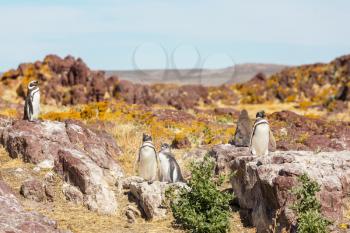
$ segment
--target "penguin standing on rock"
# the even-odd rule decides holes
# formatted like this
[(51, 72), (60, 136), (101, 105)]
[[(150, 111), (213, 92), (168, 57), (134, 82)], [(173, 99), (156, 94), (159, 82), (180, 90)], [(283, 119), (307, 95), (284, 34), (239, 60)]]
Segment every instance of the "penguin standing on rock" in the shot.
[(159, 160), (154, 146), (152, 141), (152, 137), (146, 134), (143, 134), (143, 138), (141, 147), (140, 148), (137, 160), (138, 170), (138, 172), (139, 176), (150, 182), (151, 182), (155, 181), (159, 179)]
[(268, 121), (265, 118), (265, 111), (261, 111), (256, 114), (256, 120), (251, 134), (250, 143), (250, 152), (254, 155), (259, 156), (263, 156), (268, 155), (269, 149), (269, 143), (270, 145), (274, 143), (274, 138), (270, 129)]
[(25, 100), (24, 113), (24, 120), (34, 121), (38, 119), (40, 112), (40, 89), (39, 91), (38, 81), (35, 80), (30, 82), (29, 81), (27, 95)]
[(174, 183), (177, 182), (184, 182), (180, 167), (177, 162), (170, 150), (170, 146), (168, 144), (164, 143), (163, 143), (161, 147), (161, 149), (159, 153), (160, 167), (160, 178), (162, 182)]

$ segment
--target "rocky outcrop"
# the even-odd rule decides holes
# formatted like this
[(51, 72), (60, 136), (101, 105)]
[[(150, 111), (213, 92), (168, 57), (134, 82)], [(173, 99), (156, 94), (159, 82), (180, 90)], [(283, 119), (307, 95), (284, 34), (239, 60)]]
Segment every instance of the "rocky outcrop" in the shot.
[(233, 145), (243, 147), (248, 147), (250, 143), (250, 139), (253, 127), (252, 121), (250, 119), (248, 115), (248, 113), (245, 109), (243, 110), (242, 110), (239, 116), (235, 133), (234, 138), (232, 142)]
[(281, 102), (302, 102), (318, 106), (319, 108), (327, 110), (331, 112), (336, 111), (343, 111), (348, 108), (348, 104), (342, 104), (339, 102), (347, 102), (350, 100), (348, 91), (350, 72), (350, 54), (336, 58), (332, 62), (324, 64), (319, 63), (286, 68), (272, 75), (267, 79), (264, 75), (260, 74), (256, 75), (251, 81), (237, 85), (237, 87), (242, 97), (241, 102), (248, 103), (263, 103), (267, 101), (273, 101), (277, 100)]
[(175, 183), (169, 184), (165, 182), (156, 181), (151, 184), (147, 182), (138, 180), (133, 178), (131, 182), (127, 181), (124, 183), (128, 185), (129, 190), (130, 188), (130, 193), (135, 197), (138, 204), (147, 219), (152, 220), (162, 219), (166, 216), (167, 210), (163, 203), (165, 199), (165, 191), (171, 187), (178, 189), (182, 187), (186, 187), (186, 184), (182, 183)]
[(45, 200), (52, 200), (53, 196), (52, 190), (49, 185), (45, 184), (45, 183), (35, 179), (29, 179), (24, 182), (21, 186), (20, 190), (20, 194), (24, 197), (38, 202), (41, 202)]
[(5, 181), (0, 180), (0, 232), (26, 233), (34, 233), (32, 232), (41, 233), (62, 233), (66, 232), (57, 229), (57, 225), (55, 221), (51, 220), (44, 216), (35, 212), (31, 211), (25, 211), (19, 202), (14, 194), (10, 189), (4, 182)]
[(0, 118), (0, 142), (9, 153), (12, 158), (22, 157), (24, 161), (52, 168), (68, 183), (78, 188), (83, 195), (83, 202), (89, 209), (103, 213), (110, 214), (114, 214), (117, 209), (117, 204), (113, 190), (114, 185), (119, 178), (123, 176), (122, 169), (112, 157), (120, 155), (120, 150), (113, 138), (106, 133), (90, 129), (79, 123), (71, 121), (62, 122), (46, 121), (39, 122), (17, 121), (12, 122), (8, 120)]
[(151, 184), (144, 182), (141, 183), (133, 182), (130, 185), (130, 191), (133, 196), (137, 199), (139, 205), (143, 211), (147, 219), (160, 219), (166, 216), (166, 209), (162, 205), (162, 201), (164, 198), (164, 193), (166, 189), (167, 183), (163, 182), (156, 181)]
[(268, 116), (271, 128), (276, 138), (278, 150), (299, 150), (322, 151), (335, 151), (350, 150), (350, 124), (347, 122), (336, 121), (330, 122), (325, 119), (319, 118), (313, 118), (302, 116), (290, 111), (282, 111), (280, 112), (276, 112)]
[(246, 156), (250, 154), (249, 149), (246, 147), (236, 147), (232, 145), (228, 144), (219, 144), (221, 145), (216, 145), (209, 151), (209, 155), (215, 160), (215, 170), (216, 174), (229, 174), (231, 171), (232, 164), (234, 161), (234, 159), (240, 156)]
[(142, 85), (123, 80), (121, 81), (115, 76), (106, 77), (105, 72), (101, 71), (91, 71), (82, 59), (69, 56), (62, 58), (56, 55), (48, 55), (40, 62), (20, 64), (17, 69), (6, 72), (0, 77), (0, 90), (11, 90), (14, 97), (14, 93), (20, 97), (25, 98), (29, 80), (34, 79), (39, 80), (42, 98), (45, 104), (66, 105), (86, 104), (90, 102), (96, 102), (103, 101), (114, 98), (122, 100), (130, 104), (139, 104), (149, 106), (156, 104), (161, 105), (169, 105), (179, 109), (186, 109), (198, 106), (200, 102), (209, 103), (209, 97), (208, 88), (200, 85), (186, 85), (182, 86), (170, 85)]
[[(298, 185), (298, 176), (306, 172), (310, 178), (321, 184), (321, 190), (318, 194), (318, 199), (320, 200), (322, 212), (326, 218), (336, 222), (342, 218), (344, 198), (349, 195), (350, 189), (350, 159), (349, 161), (350, 152), (346, 151), (342, 152), (324, 152), (316, 154), (312, 152), (298, 151), (293, 151), (283, 152), (279, 151), (263, 157), (243, 156), (236, 157), (232, 162), (231, 168), (236, 174), (231, 181), (234, 192), (238, 200), (241, 209), (249, 215), (252, 224), (257, 228), (258, 232), (266, 232), (272, 223), (272, 219), (277, 217), (277, 222), (279, 225), (278, 233), (283, 228), (294, 230), (296, 223), (296, 218), (290, 206), (295, 202), (295, 197), (291, 191)], [(235, 153), (236, 149), (233, 148), (231, 153)]]

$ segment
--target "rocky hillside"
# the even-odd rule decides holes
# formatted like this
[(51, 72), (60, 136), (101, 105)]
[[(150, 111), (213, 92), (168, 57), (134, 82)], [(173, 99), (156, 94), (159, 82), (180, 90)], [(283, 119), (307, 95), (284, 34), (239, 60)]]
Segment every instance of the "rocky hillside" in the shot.
[(247, 63), (245, 64), (239, 64), (229, 67), (221, 69), (188, 69), (170, 70), (172, 69), (164, 70), (146, 70), (114, 71), (106, 71), (106, 75), (112, 76), (114, 75), (120, 77), (120, 79), (130, 81), (136, 83), (148, 84), (165, 83), (169, 83), (181, 85), (194, 85), (215, 86), (219, 86), (225, 84), (243, 83), (250, 80), (256, 73), (263, 73), (269, 76), (282, 70), (287, 67), (283, 65), (265, 64)]
[(276, 100), (283, 102), (299, 102), (304, 106), (319, 105), (324, 106), (331, 111), (347, 108), (347, 101), (349, 101), (350, 64), (350, 54), (336, 59), (327, 64), (316, 64), (287, 68), (282, 71), (272, 75), (268, 78), (262, 74), (256, 76), (250, 81), (237, 87), (242, 97), (241, 101), (247, 103), (262, 103), (267, 101)]
[[(3, 73), (0, 82), (0, 207), (10, 211), (0, 211), (0, 230), (19, 232), (71, 232), (77, 233), (124, 232), (134, 233), (145, 232), (185, 232), (182, 228), (174, 228), (171, 210), (164, 205), (165, 191), (169, 188), (177, 189), (184, 186), (159, 182), (148, 183), (136, 176), (134, 166), (143, 132), (152, 135), (157, 151), (164, 141), (172, 146), (172, 150), (187, 181), (192, 177), (187, 165), (194, 161), (200, 161), (207, 154), (215, 161), (215, 174), (236, 175), (222, 187), (225, 191), (236, 195), (230, 214), (231, 233), (266, 232), (274, 226), (279, 233), (284, 228), (293, 233), (297, 226), (297, 217), (291, 206), (297, 198), (292, 192), (300, 184), (298, 177), (305, 173), (320, 185), (320, 191), (316, 195), (322, 215), (333, 222), (329, 228), (335, 232), (346, 232), (350, 226), (349, 199), (349, 176), (350, 126), (348, 106), (348, 87), (350, 56), (338, 58), (328, 64), (319, 64), (288, 68), (269, 77), (261, 73), (245, 84), (234, 84), (211, 87), (196, 85), (152, 84), (144, 85), (122, 80), (115, 76), (107, 77), (105, 73), (90, 70), (82, 60), (70, 56), (63, 58), (49, 54), (43, 61), (18, 65), (17, 69)], [(269, 156), (253, 157), (247, 149), (256, 112), (264, 109), (277, 145), (271, 147)], [(34, 123), (21, 120), (27, 83), (33, 79), (39, 79), (42, 99), (40, 120)]]
[(39, 79), (44, 103), (59, 105), (72, 105), (113, 99), (126, 101), (131, 104), (140, 104), (148, 106), (157, 105), (170, 106), (180, 109), (192, 109), (202, 105), (208, 105), (222, 103), (229, 105), (240, 103), (251, 104), (264, 103), (268, 101), (278, 101), (284, 103), (296, 103), (302, 108), (307, 108), (311, 106), (317, 106), (321, 109), (325, 108), (329, 111), (341, 111), (347, 107), (349, 83), (350, 56), (340, 57), (327, 64), (316, 64), (287, 68), (269, 77), (262, 73), (257, 74), (249, 81), (242, 84), (224, 85), (216, 87), (207, 87), (200, 85), (185, 85), (179, 86), (171, 84), (154, 84), (150, 85), (136, 84), (125, 80), (121, 80), (116, 76), (107, 77), (103, 71), (91, 71), (80, 58), (76, 59), (71, 56), (63, 58), (53, 55), (48, 55), (44, 60), (33, 63), (22, 64), (15, 70), (11, 70), (3, 74), (0, 80), (0, 89), (4, 94), (5, 99), (24, 98), (28, 81), (32, 79)]

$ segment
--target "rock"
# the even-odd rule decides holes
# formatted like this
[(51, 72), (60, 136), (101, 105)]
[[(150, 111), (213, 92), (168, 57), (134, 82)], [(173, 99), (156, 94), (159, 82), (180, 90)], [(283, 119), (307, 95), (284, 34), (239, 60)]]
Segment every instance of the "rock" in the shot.
[(126, 209), (125, 214), (127, 218), (129, 223), (135, 223), (136, 221), (136, 217), (140, 217), (141, 216), (141, 212), (135, 207), (129, 204)]
[(220, 115), (228, 115), (236, 117), (238, 116), (238, 111), (236, 109), (230, 108), (215, 108), (214, 111), (215, 114)]
[(151, 185), (147, 182), (132, 182), (130, 185), (130, 190), (131, 194), (135, 197), (140, 207), (143, 211), (147, 219), (152, 220), (157, 219), (161, 219), (165, 217), (167, 212), (166, 208), (162, 204), (165, 197), (165, 192), (169, 187), (173, 187), (177, 188), (181, 187), (185, 187), (186, 185), (182, 183), (178, 183), (168, 184), (164, 182), (155, 181)]
[(313, 118), (302, 116), (290, 111), (283, 111), (279, 112), (276, 112), (268, 116), (272, 131), (276, 137), (277, 150), (290, 150), (331, 151), (335, 151), (350, 150), (350, 124), (347, 122), (338, 121), (332, 122), (322, 118)]
[(4, 127), (1, 127), (1, 117), (0, 119), (0, 142), (9, 153), (12, 158), (22, 157), (24, 161), (36, 164), (39, 169), (40, 167), (50, 168), (54, 162), (54, 171), (60, 175), (66, 182), (79, 188), (84, 196), (84, 203), (89, 209), (107, 214), (115, 214), (117, 207), (116, 199), (114, 195), (113, 188), (118, 179), (122, 177), (123, 173), (121, 168), (112, 157), (118, 156), (121, 152), (115, 141), (111, 136), (104, 132), (88, 128), (80, 123), (72, 121), (59, 122), (49, 121), (44, 121), (35, 123), (21, 120), (10, 123), (3, 123)]
[(131, 183), (136, 182), (136, 183), (140, 183), (145, 181), (142, 177), (136, 176), (130, 176), (119, 180), (119, 182), (115, 185), (118, 186), (116, 187), (121, 186), (121, 188), (126, 189), (130, 189), (130, 187)]
[(83, 202), (84, 197), (83, 194), (78, 188), (67, 183), (64, 183), (62, 187), (62, 190), (67, 199), (68, 200), (76, 204), (82, 204)]
[(258, 232), (265, 232), (272, 223), (272, 219), (278, 210), (280, 213), (278, 220), (279, 227), (278, 232), (283, 228), (289, 229), (295, 228), (296, 218), (293, 212), (290, 208), (296, 198), (291, 192), (298, 184), (298, 178), (301, 174), (306, 173), (321, 186), (321, 191), (317, 194), (320, 201), (322, 214), (331, 221), (339, 221), (342, 217), (344, 205), (343, 204), (344, 198), (350, 193), (350, 159), (349, 161), (350, 152), (346, 151), (334, 153), (335, 152), (323, 152), (316, 154), (312, 152), (300, 151), (290, 151), (286, 152), (278, 151), (262, 157), (244, 156), (236, 157), (232, 163), (232, 171), (237, 173), (231, 180), (233, 190), (238, 200), (241, 209), (246, 210), (250, 215), (253, 225), (257, 228)]
[(21, 168), (16, 168), (15, 171), (17, 173), (22, 173), (24, 170)]
[(41, 202), (45, 200), (46, 199), (45, 188), (44, 184), (38, 180), (32, 179), (33, 180), (28, 180), (24, 182), (21, 186), (20, 190), (20, 194), (26, 198), (39, 202)]
[(39, 168), (44, 169), (52, 169), (54, 166), (54, 161), (52, 160), (44, 160), (38, 164), (37, 165)]
[(248, 147), (250, 143), (250, 139), (253, 127), (252, 121), (250, 119), (248, 115), (248, 113), (245, 109), (243, 110), (242, 110), (239, 116), (235, 133), (233, 141), (233, 145), (243, 147)]
[(214, 158), (215, 162), (215, 173), (218, 174), (230, 174), (231, 170), (231, 166), (235, 158), (236, 158), (240, 156), (245, 156), (250, 155), (249, 149), (245, 147), (238, 147), (228, 144), (222, 144), (218, 145), (215, 145), (209, 152), (210, 156)]
[(162, 201), (164, 197), (165, 188), (167, 183), (163, 182), (156, 181), (149, 185), (148, 182), (144, 182), (140, 183), (132, 182), (130, 185), (130, 191), (133, 196), (138, 200), (138, 203), (145, 214), (146, 218), (150, 220), (153, 219), (160, 219), (165, 217), (166, 213), (166, 209), (162, 207)]
[(54, 173), (50, 171), (51, 172), (47, 172), (45, 175), (44, 180), (46, 183), (53, 183), (55, 180), (55, 175)]
[(1, 232), (30, 233), (34, 232), (39, 233), (48, 233), (46, 232), (55, 233), (61, 233), (68, 232), (57, 229), (57, 223), (54, 221), (36, 212), (32, 211), (25, 211), (14, 194), (8, 186), (3, 182), (5, 181), (0, 180), (0, 226)]
[(84, 203), (90, 210), (97, 211), (104, 214), (115, 214), (117, 209), (117, 204), (114, 193), (109, 184), (111, 177), (116, 174), (108, 174), (112, 171), (102, 169), (86, 154), (81, 151), (73, 149), (67, 149), (58, 151), (59, 158), (55, 168), (58, 173), (63, 177), (65, 181), (75, 186), (77, 186), (84, 195)]
[(181, 134), (177, 134), (171, 144), (171, 147), (177, 149), (182, 149), (189, 148), (191, 147), (191, 143), (188, 138), (188, 137)]

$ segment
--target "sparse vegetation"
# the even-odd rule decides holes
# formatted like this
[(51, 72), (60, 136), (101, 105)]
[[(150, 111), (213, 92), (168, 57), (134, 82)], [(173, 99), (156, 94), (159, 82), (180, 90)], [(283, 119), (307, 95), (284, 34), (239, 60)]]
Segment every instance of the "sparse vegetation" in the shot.
[(180, 190), (179, 194), (171, 204), (171, 206), (176, 223), (180, 225), (184, 228), (193, 233), (221, 233), (228, 232), (229, 228), (229, 224), (230, 208), (229, 203), (233, 198), (232, 194), (220, 192), (219, 188), (224, 180), (222, 177), (217, 180), (213, 177), (214, 173), (214, 163), (207, 154), (202, 162), (194, 163), (191, 164), (191, 172), (192, 176), (188, 183), (189, 189), (184, 188)]
[(299, 177), (299, 182), (302, 184), (293, 192), (296, 196), (297, 200), (294, 206), (293, 204), (293, 209), (296, 211), (298, 223), (297, 228), (299, 233), (327, 233), (328, 231), (327, 226), (331, 223), (323, 217), (320, 211), (321, 205), (316, 197), (316, 193), (320, 191), (320, 187), (318, 183), (310, 179), (307, 174), (303, 174), (303, 175)]

